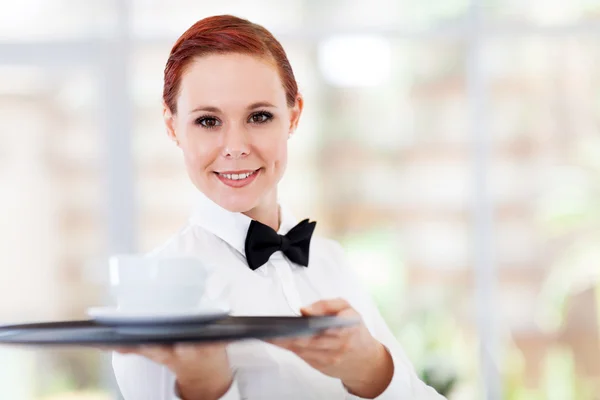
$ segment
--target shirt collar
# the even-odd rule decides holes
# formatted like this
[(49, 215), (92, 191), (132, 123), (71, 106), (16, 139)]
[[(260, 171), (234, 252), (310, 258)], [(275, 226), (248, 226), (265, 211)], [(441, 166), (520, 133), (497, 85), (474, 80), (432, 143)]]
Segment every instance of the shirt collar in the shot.
[[(212, 201), (202, 193), (197, 194), (194, 204), (194, 208), (190, 219), (190, 223), (201, 227), (215, 235), (229, 244), (243, 255), (245, 255), (245, 242), (248, 229), (252, 219), (241, 213), (228, 211)], [(286, 234), (297, 224), (297, 220), (290, 211), (280, 203), (280, 227), (278, 233), (282, 235)]]

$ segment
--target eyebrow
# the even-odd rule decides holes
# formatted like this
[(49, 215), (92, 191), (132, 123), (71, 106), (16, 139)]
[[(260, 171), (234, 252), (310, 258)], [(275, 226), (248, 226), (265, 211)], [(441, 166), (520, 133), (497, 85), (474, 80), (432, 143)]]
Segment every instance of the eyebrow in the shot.
[[(220, 113), (221, 111), (218, 107), (210, 106), (201, 106), (192, 110), (190, 113), (193, 113), (201, 111), (206, 112)], [(261, 102), (257, 102), (252, 104), (247, 107), (247, 110), (253, 110), (259, 108), (264, 108), (266, 107), (271, 108), (275, 108), (276, 107), (272, 104), (268, 102), (263, 101)]]

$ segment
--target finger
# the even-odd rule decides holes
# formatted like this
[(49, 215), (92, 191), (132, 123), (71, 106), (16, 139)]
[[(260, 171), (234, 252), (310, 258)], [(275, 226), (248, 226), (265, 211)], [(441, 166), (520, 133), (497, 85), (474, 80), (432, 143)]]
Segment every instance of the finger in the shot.
[(342, 361), (343, 357), (343, 353), (338, 351), (317, 350), (313, 349), (304, 349), (302, 350), (293, 351), (295, 354), (306, 362), (313, 366), (318, 366), (322, 367), (326, 366), (337, 365)]
[(340, 311), (337, 315), (338, 317), (355, 318), (360, 318), (360, 314), (355, 310), (353, 308), (349, 307)]
[(281, 347), (285, 347), (289, 346), (294, 342), (298, 340), (300, 340), (304, 338), (310, 338), (314, 336), (312, 335), (300, 335), (302, 336), (282, 337), (277, 337), (269, 339), (263, 339), (264, 342), (277, 346)]
[(296, 352), (296, 351), (305, 349), (324, 350), (339, 349), (344, 346), (345, 340), (332, 336), (316, 336), (312, 337), (306, 337), (283, 341), (274, 341), (271, 343), (281, 348)]
[(292, 345), (297, 349), (322, 350), (331, 350), (336, 351), (344, 349), (346, 346), (346, 341), (342, 340), (338, 337), (328, 336), (320, 336), (312, 339), (312, 340), (305, 342), (297, 342)]
[(349, 336), (355, 332), (356, 330), (357, 332), (357, 327), (351, 326), (349, 327), (330, 328), (317, 335), (317, 337), (319, 337), (323, 336), (328, 337), (341, 338)]
[(337, 315), (340, 312), (351, 307), (348, 302), (344, 299), (340, 298), (335, 298), (337, 299), (323, 300), (319, 301), (301, 309), (302, 315), (307, 316)]
[(270, 340), (264, 341), (275, 346), (285, 349), (289, 350), (293, 347), (295, 340), (296, 339), (274, 339)]
[(325, 344), (330, 342), (339, 341), (347, 342), (349, 337), (353, 335), (357, 331), (358, 327), (344, 327), (342, 328), (330, 328), (316, 335), (308, 336), (303, 336), (291, 338), (276, 338), (267, 340), (263, 340), (267, 343), (289, 350), (293, 350), (301, 348), (310, 348), (313, 343), (318, 343), (317, 348), (325, 347), (324, 348), (336, 347), (331, 345)]
[(173, 349), (168, 346), (142, 345), (137, 351), (137, 353), (154, 361), (161, 364), (166, 364), (173, 359)]
[(139, 351), (139, 347), (135, 347), (132, 346), (128, 347), (117, 347), (107, 350), (116, 352), (120, 354), (134, 354), (138, 352)]
[(350, 308), (343, 309), (334, 316), (348, 321), (348, 324), (343, 324), (347, 326), (341, 326), (334, 328), (327, 329), (336, 329), (341, 331), (339, 332), (343, 332), (348, 329), (353, 329), (361, 327), (364, 327), (364, 322), (361, 315), (353, 308), (349, 307)]
[(285, 346), (291, 343), (291, 340), (287, 339), (271, 339), (267, 340), (263, 340), (267, 343), (277, 346)]
[(179, 343), (173, 346), (173, 355), (179, 360), (184, 361), (188, 361), (195, 358), (198, 351), (197, 347), (192, 344)]
[(114, 347), (106, 346), (93, 346), (93, 349), (94, 348), (101, 351), (110, 352), (116, 352), (122, 354), (128, 354), (135, 353), (138, 351), (138, 347), (134, 346), (112, 346)]
[(270, 343), (274, 345), (287, 350), (294, 351), (301, 349), (309, 348), (310, 344), (314, 337), (308, 336), (298, 337), (291, 339), (279, 340), (275, 340)]
[(196, 343), (177, 343), (173, 348), (173, 352), (175, 356), (179, 359), (183, 361), (192, 361), (198, 359), (211, 357), (214, 355), (224, 351), (227, 346), (219, 343), (204, 343), (200, 344)]
[(341, 334), (343, 332), (344, 328), (328, 328), (321, 333), (321, 335), (328, 336), (337, 336)]

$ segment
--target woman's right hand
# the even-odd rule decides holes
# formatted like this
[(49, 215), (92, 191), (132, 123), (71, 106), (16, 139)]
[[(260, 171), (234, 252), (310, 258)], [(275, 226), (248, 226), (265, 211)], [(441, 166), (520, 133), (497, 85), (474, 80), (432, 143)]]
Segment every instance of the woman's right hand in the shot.
[(135, 354), (145, 357), (170, 369), (177, 378), (177, 389), (181, 398), (185, 400), (204, 399), (218, 399), (224, 395), (230, 387), (233, 381), (233, 376), (226, 351), (227, 343), (193, 344), (180, 343), (173, 345), (164, 346), (154, 345), (145, 345), (133, 347), (121, 347), (111, 349), (122, 354)]

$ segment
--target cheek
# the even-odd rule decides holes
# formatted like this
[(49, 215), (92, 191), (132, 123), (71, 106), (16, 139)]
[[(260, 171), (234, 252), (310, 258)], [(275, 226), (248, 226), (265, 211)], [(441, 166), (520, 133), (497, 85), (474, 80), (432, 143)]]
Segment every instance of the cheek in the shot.
[(214, 152), (215, 146), (209, 143), (203, 143), (197, 140), (187, 140), (188, 138), (180, 144), (186, 166), (196, 171), (202, 170), (209, 166), (213, 162), (215, 158)]
[(263, 141), (260, 146), (260, 153), (262, 157), (270, 166), (274, 168), (278, 168), (282, 165), (285, 165), (287, 160), (287, 140), (282, 140), (279, 136), (276, 138), (271, 137), (267, 140)]
[(280, 167), (285, 168), (286, 164), (287, 166), (288, 152), (287, 143), (284, 143), (279, 150), (279, 159)]
[(193, 149), (188, 148), (184, 150), (183, 150), (185, 162), (188, 167), (192, 167), (196, 168), (201, 166), (205, 157), (203, 157), (202, 153)]
[(274, 151), (276, 155), (274, 158), (275, 161), (274, 166), (279, 176), (283, 175), (287, 165), (288, 155), (287, 139), (277, 146)]

